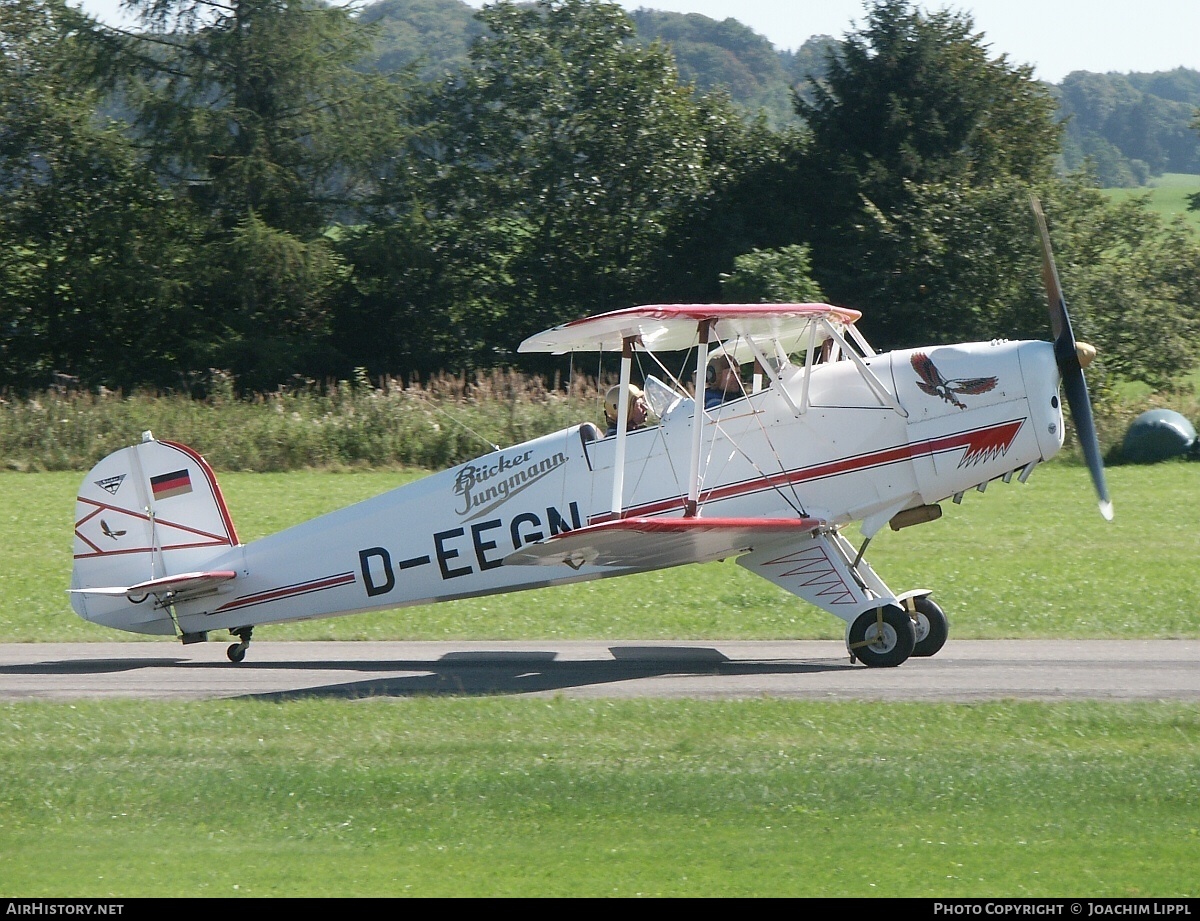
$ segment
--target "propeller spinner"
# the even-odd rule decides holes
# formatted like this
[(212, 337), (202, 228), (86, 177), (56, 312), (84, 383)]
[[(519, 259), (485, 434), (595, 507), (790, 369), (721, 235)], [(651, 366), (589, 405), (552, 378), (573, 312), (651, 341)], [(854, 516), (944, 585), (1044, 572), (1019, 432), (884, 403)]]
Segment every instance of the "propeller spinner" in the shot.
[(1031, 195), (1031, 204), (1037, 223), (1041, 241), (1043, 261), (1042, 273), (1047, 296), (1056, 360), (1072, 418), (1099, 500), (1099, 510), (1106, 520), (1113, 520), (1113, 506), (1108, 493), (1100, 450), (1086, 383), (1083, 370), (1095, 356), (1095, 350), (1090, 344), (1075, 341), (1055, 264), (1045, 217), (1038, 198)]

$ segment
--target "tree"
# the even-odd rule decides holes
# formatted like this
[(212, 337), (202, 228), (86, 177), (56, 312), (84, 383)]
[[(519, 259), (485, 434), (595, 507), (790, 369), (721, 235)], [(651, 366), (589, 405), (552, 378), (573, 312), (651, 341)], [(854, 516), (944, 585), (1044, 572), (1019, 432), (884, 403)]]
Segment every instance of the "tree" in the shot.
[[(1200, 211), (1200, 192), (1196, 192), (1188, 196), (1188, 210)], [(1200, 110), (1191, 122), (1191, 128), (1195, 131), (1200, 132)]]
[(848, 37), (829, 59), (825, 76), (814, 88), (814, 102), (797, 99), (797, 110), (812, 131), (811, 156), (830, 164), (830, 171), (853, 182), (853, 189), (884, 211), (905, 198), (905, 184), (961, 180), (977, 186), (1010, 175), (1030, 180), (1047, 175), (1048, 165), (1058, 151), (1059, 131), (1053, 119), (1055, 105), (1051, 95), (1034, 80), (1030, 66), (1011, 66), (1004, 55), (993, 59), (968, 14), (945, 11), (920, 13), (905, 0), (872, 0), (864, 28)]
[(824, 301), (824, 295), (819, 285), (812, 279), (808, 248), (803, 245), (794, 245), (773, 250), (755, 250), (736, 257), (732, 272), (721, 274), (722, 294), (730, 303), (811, 303)]
[[(1092, 148), (1105, 146), (1107, 158), (1138, 161), (1153, 175), (1169, 172), (1196, 172), (1200, 167), (1200, 150), (1186, 128), (1200, 102), (1200, 73), (1179, 68), (1173, 71), (1154, 74), (1104, 74), (1073, 72), (1064, 79), (1058, 89), (1065, 126), (1065, 161), (1068, 168), (1075, 169), (1082, 163), (1071, 147), (1090, 155)], [(1120, 184), (1109, 180), (1101, 166), (1099, 177), (1105, 186)]]
[(471, 66), (432, 96), (425, 131), (416, 137), (415, 150), (423, 159), (423, 173), (415, 187), (411, 175), (398, 176), (416, 199), (405, 221), (420, 211), (446, 268), (441, 274), (442, 291), (453, 291), (462, 343), (473, 343), (474, 355), (459, 357), (459, 362), (491, 364), (511, 359), (511, 343), (544, 327), (591, 312), (626, 306), (648, 290), (662, 248), (684, 208), (708, 193), (721, 166), (711, 151), (715, 121), (742, 124), (732, 107), (696, 97), (691, 87), (681, 84), (671, 56), (662, 45), (637, 46), (630, 19), (616, 4), (591, 0), (539, 0), (535, 4), (495, 3), (478, 13), (488, 30), (470, 49)]
[(1076, 336), (1099, 347), (1097, 372), (1109, 381), (1142, 381), (1157, 390), (1168, 388), (1200, 363), (1200, 244), (1182, 218), (1169, 222), (1149, 208), (1144, 198), (1134, 198), (1114, 205), (1083, 176), (1051, 188), (1046, 204), (1059, 269)]
[(814, 275), (835, 302), (864, 310), (862, 325), (878, 347), (911, 346), (932, 341), (998, 338), (1048, 338), (1045, 293), (1041, 287), (1037, 240), (1030, 217), (1029, 193), (1037, 189), (1045, 204), (1077, 335), (1100, 347), (1097, 373), (1161, 386), (1196, 363), (1197, 283), (1195, 243), (1180, 225), (1165, 226), (1137, 200), (1115, 209), (1091, 187), (1095, 177), (1085, 174), (1064, 181), (1053, 174), (1057, 133), (1053, 100), (1025, 68), (990, 59), (968, 16), (952, 13), (920, 14), (900, 0), (875, 0), (865, 26), (839, 49), (811, 104), (797, 103), (813, 134), (803, 156), (797, 195), (810, 219)]
[(111, 120), (96, 116), (100, 93), (79, 68), (85, 52), (78, 41), (80, 17), (57, 0), (20, 0), (0, 6), (0, 286), (0, 386), (26, 388), (44, 386), (64, 374), (87, 386), (129, 387), (139, 383), (177, 384), (194, 357), (195, 329), (187, 316), (171, 310), (187, 284), (183, 268), (193, 229), (151, 172), (141, 164), (138, 151)]
[[(961, 225), (935, 217), (925, 221), (922, 208), (936, 198), (967, 206), (973, 191), (998, 187), (998, 196), (1012, 200), (1010, 184), (1029, 186), (1050, 180), (1060, 131), (1054, 120), (1055, 103), (1026, 66), (1011, 66), (1003, 55), (993, 60), (968, 15), (945, 11), (922, 13), (903, 0), (876, 0), (868, 5), (866, 24), (829, 56), (826, 76), (810, 88), (811, 102), (799, 97), (796, 104), (812, 135), (801, 159), (794, 199), (807, 218), (816, 278), (835, 301), (865, 310), (864, 324), (883, 346), (944, 335), (940, 313), (925, 320), (930, 304), (945, 304), (953, 294), (959, 307), (971, 313), (987, 309), (989, 290), (967, 291), (961, 282), (943, 288), (959, 275), (948, 270), (956, 251), (949, 243)], [(971, 215), (962, 215), (966, 225), (977, 223)]]
[(631, 13), (639, 42), (661, 41), (669, 46), (684, 81), (705, 93), (724, 92), (742, 109), (751, 113), (763, 113), (772, 125), (793, 125), (797, 119), (790, 103), (789, 79), (784, 67), (784, 58), (766, 38), (730, 17), (721, 22), (699, 14), (684, 14), (641, 8)]
[(345, 9), (306, 0), (128, 0), (126, 5), (140, 14), (143, 30), (133, 35), (102, 29), (96, 38), (110, 51), (107, 77), (121, 90), (149, 164), (164, 183), (205, 218), (205, 230), (194, 265), (191, 309), (205, 318), (210, 363), (233, 372), (242, 388), (272, 387), (295, 372), (323, 377), (336, 359), (318, 346), (328, 331), (331, 293), (345, 270), (325, 233), (336, 220), (355, 220), (383, 162), (403, 143), (406, 84), (364, 71), (358, 64), (370, 48), (369, 36)]
[(140, 14), (145, 30), (135, 35), (105, 36), (114, 54), (109, 76), (121, 81), (151, 164), (165, 180), (189, 195), (226, 230), (238, 225), (251, 210), (272, 227), (310, 238), (320, 235), (337, 214), (356, 205), (375, 164), (403, 139), (404, 85), (358, 67), (371, 48), (370, 30), (360, 27), (345, 8), (325, 6), (312, 0), (127, 0), (126, 6)]
[(712, 166), (704, 193), (683, 204), (657, 256), (650, 287), (656, 298), (668, 297), (681, 302), (723, 301), (722, 275), (733, 271), (736, 257), (757, 250), (777, 250), (807, 239), (808, 223), (795, 198), (802, 181), (797, 168), (801, 137), (795, 129), (775, 133), (763, 119), (747, 124), (721, 104), (720, 97), (708, 97), (706, 144)]
[(360, 21), (377, 27), (375, 50), (370, 57), (374, 69), (384, 72), (402, 71), (414, 64), (418, 66), (421, 78), (436, 80), (466, 65), (468, 49), (472, 41), (482, 33), (484, 27), (474, 18), (474, 10), (459, 0), (377, 0), (364, 7), (358, 17)]

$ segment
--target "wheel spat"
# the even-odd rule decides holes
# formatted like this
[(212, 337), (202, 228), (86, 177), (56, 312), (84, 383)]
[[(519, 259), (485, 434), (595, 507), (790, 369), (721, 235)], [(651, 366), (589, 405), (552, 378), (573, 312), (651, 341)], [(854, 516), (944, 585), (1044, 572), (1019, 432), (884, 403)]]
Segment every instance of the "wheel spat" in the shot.
[(1107, 521), (1113, 519), (1113, 506), (1109, 496), (1094, 420), (1080, 356), (1094, 354), (1094, 350), (1085, 343), (1079, 343), (1075, 340), (1057, 272), (1044, 213), (1037, 197), (1033, 195), (1031, 202), (1041, 240), (1043, 281), (1046, 289), (1055, 357), (1072, 419), (1099, 501), (1100, 512)]

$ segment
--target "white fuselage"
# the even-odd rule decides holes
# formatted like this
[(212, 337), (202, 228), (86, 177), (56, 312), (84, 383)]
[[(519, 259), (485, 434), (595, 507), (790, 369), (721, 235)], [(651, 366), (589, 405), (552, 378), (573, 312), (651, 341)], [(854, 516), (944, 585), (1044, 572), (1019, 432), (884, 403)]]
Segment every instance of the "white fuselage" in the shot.
[[(1052, 346), (1041, 341), (966, 344), (872, 355), (864, 363), (894, 401), (887, 406), (852, 361), (785, 369), (779, 380), (792, 398), (789, 402), (776, 384), (712, 410), (701, 440), (699, 514), (727, 517), (817, 517), (837, 526), (860, 520), (870, 534), (903, 509), (932, 504), (1052, 456), (1062, 444), (1063, 426)], [(410, 605), (617, 575), (631, 569), (509, 566), (501, 561), (522, 546), (611, 518), (617, 437), (594, 438), (593, 426), (578, 426), (494, 453), (251, 543), (208, 550), (203, 568), (236, 571), (236, 577), (208, 594), (175, 602), (175, 626), (164, 608), (154, 615), (119, 598), (94, 599), (75, 605), (89, 620), (147, 633), (193, 633)], [(641, 517), (684, 515), (695, 424), (691, 401), (685, 398), (658, 423), (626, 436), (621, 513)]]

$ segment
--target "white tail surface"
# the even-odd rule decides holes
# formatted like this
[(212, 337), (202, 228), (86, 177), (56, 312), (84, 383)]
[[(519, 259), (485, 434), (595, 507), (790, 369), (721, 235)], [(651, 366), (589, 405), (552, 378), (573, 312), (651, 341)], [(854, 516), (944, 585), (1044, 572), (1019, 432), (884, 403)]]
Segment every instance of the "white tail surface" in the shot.
[(154, 440), (147, 435), (143, 443), (116, 451), (97, 464), (82, 482), (76, 502), (71, 604), (83, 619), (138, 632), (169, 634), (175, 631), (168, 613), (157, 603), (133, 600), (124, 593), (128, 588), (173, 576), (202, 573), (223, 557), (228, 564), (230, 548), (238, 545), (237, 535), (212, 469), (200, 455), (184, 445)]

